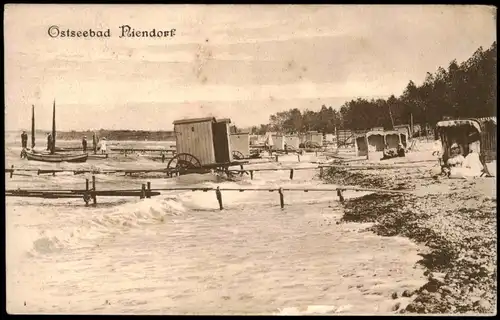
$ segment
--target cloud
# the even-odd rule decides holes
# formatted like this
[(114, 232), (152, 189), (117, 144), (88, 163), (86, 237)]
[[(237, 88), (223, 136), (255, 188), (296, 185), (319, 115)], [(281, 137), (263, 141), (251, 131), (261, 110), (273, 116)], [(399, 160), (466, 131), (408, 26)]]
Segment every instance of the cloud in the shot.
[[(483, 6), (290, 6), (226, 5), (222, 6), (190, 5), (171, 6), (85, 5), (7, 5), (5, 12), (5, 92), (7, 117), (11, 127), (24, 125), (25, 109), (34, 104), (46, 109), (55, 97), (69, 118), (65, 123), (75, 127), (98, 125), (104, 127), (123, 127), (128, 125), (163, 126), (162, 118), (197, 114), (201, 109), (222, 112), (225, 107), (239, 121), (267, 119), (269, 114), (287, 106), (320, 108), (320, 101), (335, 101), (336, 106), (341, 105), (340, 97), (399, 95), (410, 79), (419, 84), (427, 72), (431, 72), (455, 59), (461, 61), (470, 57), (479, 46), (488, 47), (496, 40), (495, 25), (496, 9)], [(66, 28), (109, 28), (116, 34), (120, 25), (126, 24), (139, 29), (177, 29), (177, 36), (171, 39), (120, 39), (116, 36), (109, 39), (51, 39), (46, 29), (53, 24)], [(90, 116), (87, 107), (101, 114), (97, 119)], [(169, 105), (169, 114), (164, 111), (159, 105)], [(238, 107), (253, 115), (247, 118)]]

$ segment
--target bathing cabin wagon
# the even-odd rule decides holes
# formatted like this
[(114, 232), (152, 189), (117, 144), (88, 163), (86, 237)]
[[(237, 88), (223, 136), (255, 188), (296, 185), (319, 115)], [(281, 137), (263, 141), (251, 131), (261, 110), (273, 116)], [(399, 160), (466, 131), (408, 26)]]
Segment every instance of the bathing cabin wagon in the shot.
[(230, 139), (229, 127), (230, 119), (223, 119), (217, 120), (211, 116), (206, 118), (201, 118), (187, 119), (174, 121), (174, 131), (176, 139), (176, 149), (177, 153), (169, 162), (167, 168), (185, 171), (185, 169), (217, 169), (226, 170), (230, 166), (242, 164), (246, 162), (241, 162), (233, 161)]
[(233, 158), (237, 160), (243, 159), (249, 157), (250, 155), (250, 136), (248, 132), (244, 133), (235, 133), (230, 135), (230, 140)]

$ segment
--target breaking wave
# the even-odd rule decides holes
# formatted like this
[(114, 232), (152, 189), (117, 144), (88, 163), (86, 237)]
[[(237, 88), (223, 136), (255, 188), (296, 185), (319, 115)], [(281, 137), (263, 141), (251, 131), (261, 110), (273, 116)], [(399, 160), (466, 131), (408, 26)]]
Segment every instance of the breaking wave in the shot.
[(97, 239), (108, 237), (114, 234), (127, 232), (128, 230), (149, 224), (158, 224), (168, 222), (169, 218), (185, 214), (187, 209), (180, 197), (157, 197), (121, 204), (117, 206), (97, 208), (90, 211), (86, 208), (67, 209), (67, 212), (60, 212), (52, 218), (54, 222), (16, 228), (13, 232), (22, 233), (23, 243), (15, 243), (16, 248), (21, 248), (30, 255), (44, 255), (61, 252), (66, 249), (74, 249), (95, 245)]

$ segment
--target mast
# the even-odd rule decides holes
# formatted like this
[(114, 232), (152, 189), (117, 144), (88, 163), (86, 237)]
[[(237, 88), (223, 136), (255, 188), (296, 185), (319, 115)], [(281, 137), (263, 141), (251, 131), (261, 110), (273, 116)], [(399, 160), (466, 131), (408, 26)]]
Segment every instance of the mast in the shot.
[(34, 105), (32, 105), (32, 116), (31, 133), (31, 145), (32, 151), (35, 146), (35, 116)]
[(55, 100), (54, 98), (53, 107), (53, 111), (52, 128), (52, 139), (51, 154), (54, 154), (55, 152), (56, 134), (56, 129), (55, 112)]

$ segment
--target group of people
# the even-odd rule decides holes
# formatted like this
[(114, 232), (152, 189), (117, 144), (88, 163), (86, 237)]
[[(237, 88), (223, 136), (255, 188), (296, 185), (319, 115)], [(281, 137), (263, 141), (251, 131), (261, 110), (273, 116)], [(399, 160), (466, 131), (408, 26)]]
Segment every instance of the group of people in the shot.
[(389, 148), (387, 144), (386, 144), (384, 149), (383, 152), (383, 156), (381, 160), (384, 160), (399, 157), (405, 157), (406, 153), (406, 151), (402, 143), (399, 143), (397, 147), (398, 148)]
[(471, 144), (469, 152), (465, 158), (462, 154), (462, 151), (457, 143), (453, 143), (450, 148), (450, 153), (449, 157), (446, 162), (442, 166), (442, 172), (445, 176), (454, 178), (471, 177), (476, 177), (480, 176), (483, 172), (484, 167), (481, 161), (478, 153), (475, 146)]
[[(93, 150), (95, 154), (99, 149), (104, 155), (107, 151), (106, 138), (102, 138), (101, 142), (94, 134), (93, 141)], [(28, 147), (27, 146), (28, 140), (28, 136), (27, 132), (23, 130), (21, 136), (22, 152), (25, 152)], [(52, 151), (54, 144), (54, 140), (52, 134), (48, 132), (47, 137), (47, 146), (46, 151)], [(87, 147), (88, 145), (86, 135), (82, 139), (82, 146), (83, 152), (87, 152)]]
[[(107, 152), (106, 138), (101, 138), (103, 139), (99, 141), (99, 140), (94, 134), (93, 139), (93, 150), (96, 154), (99, 149), (103, 155), (104, 154)], [(87, 144), (88, 146), (87, 137), (85, 136), (83, 136), (82, 141), (82, 146), (83, 152), (86, 152), (87, 150)]]

